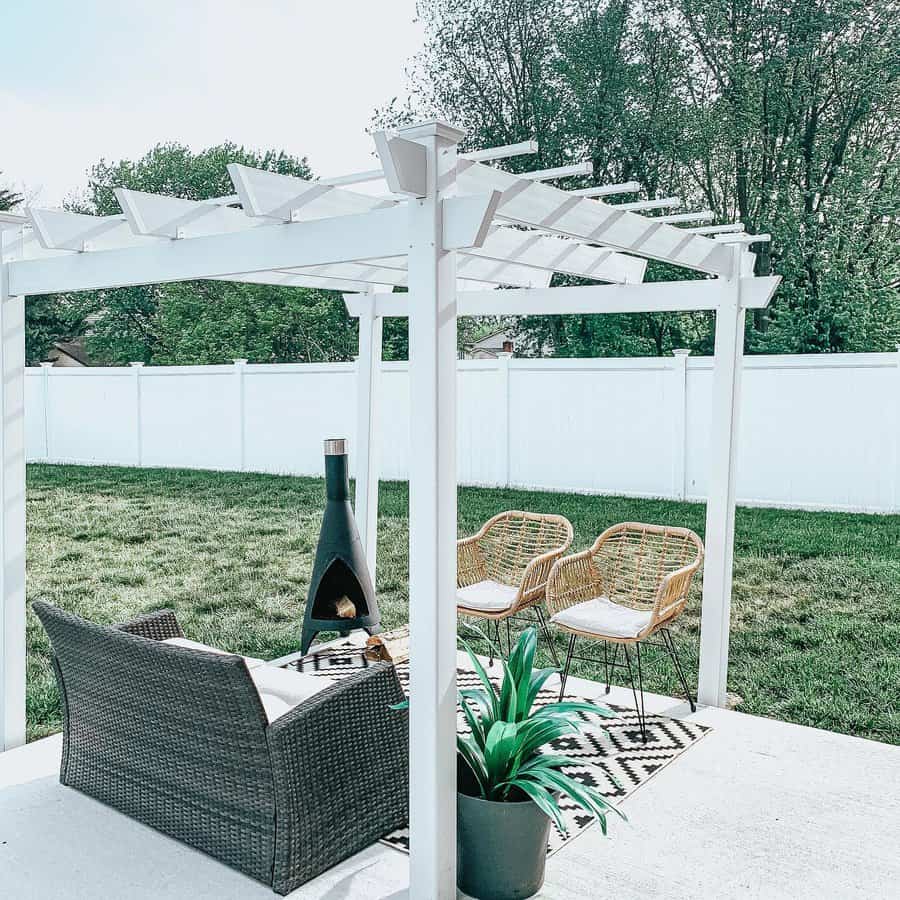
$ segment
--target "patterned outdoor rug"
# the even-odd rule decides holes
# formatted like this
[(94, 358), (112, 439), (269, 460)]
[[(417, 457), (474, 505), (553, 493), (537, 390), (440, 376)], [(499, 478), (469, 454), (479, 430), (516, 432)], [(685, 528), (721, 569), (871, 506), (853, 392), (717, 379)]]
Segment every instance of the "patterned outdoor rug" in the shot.
[[(606, 704), (619, 715), (615, 718), (581, 717), (589, 724), (582, 734), (566, 736), (551, 743), (552, 751), (580, 761), (581, 765), (565, 768), (568, 774), (597, 789), (608, 799), (618, 802), (628, 796), (705, 735), (711, 729), (694, 723), (657, 715), (646, 716), (647, 743), (642, 742), (638, 717), (633, 709)], [(359, 654), (337, 647), (304, 662), (301, 671), (338, 679), (349, 675), (369, 663)], [(569, 833), (564, 834), (553, 824), (548, 845), (548, 855), (554, 853), (593, 824), (596, 818), (583, 810), (567, 798), (561, 798), (561, 806)], [(404, 852), (409, 852), (409, 830), (401, 829), (385, 837), (382, 842)], [(460, 689), (481, 687), (477, 676), (472, 670), (458, 669), (457, 678)], [(409, 663), (401, 663), (395, 668), (404, 691), (408, 696)], [(536, 702), (541, 706), (558, 700), (558, 691), (542, 690)], [(502, 668), (487, 669), (489, 676), (498, 686), (502, 676)], [(469, 731), (460, 712), (457, 724), (461, 734)], [(576, 695), (567, 695), (566, 699), (587, 700)]]

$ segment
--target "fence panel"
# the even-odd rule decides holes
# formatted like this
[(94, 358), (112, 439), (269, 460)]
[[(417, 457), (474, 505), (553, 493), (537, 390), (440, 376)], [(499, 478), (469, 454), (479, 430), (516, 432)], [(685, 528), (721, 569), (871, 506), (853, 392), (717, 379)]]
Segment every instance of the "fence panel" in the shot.
[[(461, 360), (458, 399), (458, 462), (460, 483), (696, 499), (705, 497), (712, 361), (679, 353), (669, 358), (568, 360), (552, 359)], [(67, 369), (31, 368), (26, 376), (26, 431), (28, 460), (244, 470), (313, 475), (322, 474), (322, 438), (346, 435), (355, 447), (355, 364), (248, 365), (237, 360), (234, 366)], [(817, 356), (758, 356), (745, 359), (742, 391), (738, 499), (745, 503), (885, 512), (900, 511), (900, 353)], [(406, 363), (383, 364), (379, 421), (382, 478), (405, 479), (409, 465), (409, 383)]]

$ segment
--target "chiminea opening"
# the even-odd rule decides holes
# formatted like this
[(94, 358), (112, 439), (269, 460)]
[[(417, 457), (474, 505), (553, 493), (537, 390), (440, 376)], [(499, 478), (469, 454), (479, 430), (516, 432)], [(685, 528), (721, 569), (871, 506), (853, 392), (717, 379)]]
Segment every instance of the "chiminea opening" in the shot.
[(319, 619), (350, 618), (368, 615), (369, 610), (364, 590), (355, 575), (342, 559), (335, 559), (330, 564), (323, 575), (315, 594), (313, 605), (313, 617)]
[(380, 632), (380, 617), (374, 589), (350, 503), (347, 447), (344, 439), (330, 439), (325, 441), (326, 506), (312, 573), (301, 638), (301, 652), (306, 653), (319, 631), (337, 631), (343, 635), (360, 627), (372, 635)]

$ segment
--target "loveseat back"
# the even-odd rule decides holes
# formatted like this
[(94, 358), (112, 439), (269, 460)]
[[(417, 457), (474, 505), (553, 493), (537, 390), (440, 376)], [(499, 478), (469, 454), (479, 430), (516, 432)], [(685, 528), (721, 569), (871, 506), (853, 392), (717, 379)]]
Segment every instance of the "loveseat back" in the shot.
[(166, 619), (155, 614), (156, 630), (144, 630), (153, 637), (141, 637), (142, 628), (99, 626), (43, 602), (33, 606), (50, 637), (64, 716), (64, 744), (60, 780), (261, 880), (270, 880), (274, 842), (275, 806), (272, 769), (263, 707), (242, 657), (209, 653), (163, 643), (158, 623)]

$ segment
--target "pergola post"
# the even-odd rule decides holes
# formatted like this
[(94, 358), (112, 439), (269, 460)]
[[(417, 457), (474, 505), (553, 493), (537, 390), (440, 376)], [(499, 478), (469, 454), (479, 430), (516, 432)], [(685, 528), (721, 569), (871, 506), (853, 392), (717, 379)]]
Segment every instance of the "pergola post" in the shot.
[(2, 263), (2, 247), (0, 247), (0, 389), (0, 540), (0, 752), (25, 744), (26, 730), (25, 708), (26, 662), (25, 563), (25, 461), (24, 382), (25, 349), (24, 332), (24, 297), (8, 295), (8, 269)]
[(376, 577), (378, 498), (380, 469), (379, 462), (379, 413), (383, 318), (376, 310), (376, 286), (367, 291), (364, 304), (358, 320), (359, 336), (359, 349), (357, 361), (357, 423), (355, 455), (356, 484), (355, 491), (355, 514), (365, 555), (374, 585)]
[(741, 304), (741, 258), (744, 248), (738, 245), (733, 248), (733, 269), (730, 277), (721, 279), (722, 296), (716, 308), (715, 341), (708, 471), (709, 475), (705, 538), (706, 554), (703, 579), (698, 700), (703, 705), (724, 707), (726, 703), (734, 540), (736, 472), (745, 311)]
[(455, 252), (442, 249), (442, 198), (453, 192), (456, 166), (456, 145), (464, 133), (438, 121), (400, 131), (400, 137), (423, 144), (426, 150), (425, 195), (410, 200), (409, 292), (410, 430), (409, 572), (411, 648), (410, 761), (410, 897), (437, 900), (456, 898), (456, 600), (456, 387), (457, 329)]

